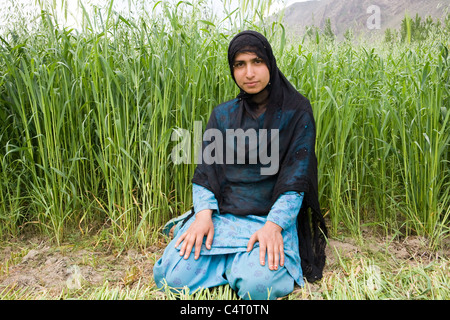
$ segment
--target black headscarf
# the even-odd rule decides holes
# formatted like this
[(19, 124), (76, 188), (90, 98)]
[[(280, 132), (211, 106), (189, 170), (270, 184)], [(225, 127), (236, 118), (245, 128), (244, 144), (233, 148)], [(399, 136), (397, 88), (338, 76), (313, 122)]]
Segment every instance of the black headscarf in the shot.
[[(289, 191), (304, 192), (304, 197), (298, 218), (299, 249), (303, 274), (311, 282), (321, 278), (325, 260), (325, 251), (327, 231), (318, 200), (317, 162), (315, 152), (315, 142), (316, 134), (313, 113), (309, 101), (295, 89), (278, 68), (270, 44), (264, 36), (254, 31), (245, 31), (236, 35), (229, 44), (228, 59), (232, 76), (234, 59), (237, 54), (243, 52), (253, 52), (265, 61), (270, 73), (270, 81), (265, 90), (269, 90), (269, 98), (265, 113), (260, 119), (251, 118), (248, 111), (253, 108), (252, 95), (242, 90), (236, 98), (218, 106), (213, 110), (206, 129), (218, 129), (224, 133), (226, 129), (235, 129), (240, 128), (245, 129), (279, 129), (279, 170), (275, 175), (262, 176), (259, 169), (265, 165), (259, 164), (208, 164), (204, 162), (197, 165), (192, 182), (201, 185), (213, 192), (219, 204), (219, 212), (240, 215), (267, 215), (275, 202), (282, 193)], [(204, 141), (202, 150), (212, 142)]]

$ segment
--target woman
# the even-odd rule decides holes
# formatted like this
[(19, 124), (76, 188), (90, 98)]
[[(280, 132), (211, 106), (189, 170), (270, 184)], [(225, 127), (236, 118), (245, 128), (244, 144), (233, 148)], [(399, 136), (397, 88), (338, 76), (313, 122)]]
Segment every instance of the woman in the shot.
[[(193, 213), (183, 215), (175, 230), (173, 239), (154, 268), (154, 278), (158, 287), (168, 286), (174, 288), (188, 287), (192, 291), (227, 284), (243, 299), (275, 299), (291, 293), (296, 282), (300, 287), (304, 285), (303, 276), (309, 281), (320, 280), (325, 261), (325, 247), (326, 227), (319, 208), (317, 186), (317, 163), (315, 153), (315, 125), (310, 102), (292, 86), (278, 68), (270, 44), (264, 36), (254, 31), (245, 31), (236, 35), (229, 44), (228, 57), (232, 77), (241, 90), (239, 96), (214, 108), (205, 130), (213, 129), (225, 135), (230, 130), (256, 131), (262, 138), (261, 129), (269, 136), (267, 150), (271, 149), (271, 156), (278, 156), (279, 167), (271, 174), (261, 174), (270, 164), (260, 158), (256, 161), (249, 161), (251, 149), (255, 149), (248, 140), (244, 150), (228, 145), (222, 149), (218, 148), (215, 153), (222, 151), (233, 160), (239, 151), (245, 153), (245, 161), (236, 163), (227, 161), (204, 161), (197, 166), (193, 179)], [(202, 142), (204, 151), (213, 143), (214, 139)], [(259, 139), (256, 149), (263, 150)]]

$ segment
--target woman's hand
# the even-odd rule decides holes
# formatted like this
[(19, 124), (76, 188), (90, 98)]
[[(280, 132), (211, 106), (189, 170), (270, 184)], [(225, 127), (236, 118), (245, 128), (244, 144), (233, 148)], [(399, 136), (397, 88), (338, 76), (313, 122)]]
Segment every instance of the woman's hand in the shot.
[(210, 250), (213, 241), (214, 233), (214, 226), (211, 218), (213, 210), (206, 209), (197, 213), (194, 221), (188, 229), (187, 231), (182, 234), (176, 242), (175, 247), (177, 247), (182, 241), (183, 243), (180, 249), (180, 256), (184, 255), (184, 259), (188, 259), (193, 247), (195, 248), (195, 254), (194, 258), (198, 259), (200, 255), (201, 246), (205, 235), (207, 236), (206, 241), (206, 248)]
[(251, 251), (257, 240), (260, 247), (259, 252), (260, 260), (260, 264), (264, 266), (265, 264), (265, 257), (267, 251), (269, 270), (278, 270), (278, 261), (280, 266), (283, 266), (285, 258), (284, 253), (284, 248), (283, 239), (281, 234), (282, 228), (278, 225), (270, 221), (267, 221), (264, 226), (253, 234), (250, 239), (247, 246), (247, 252)]

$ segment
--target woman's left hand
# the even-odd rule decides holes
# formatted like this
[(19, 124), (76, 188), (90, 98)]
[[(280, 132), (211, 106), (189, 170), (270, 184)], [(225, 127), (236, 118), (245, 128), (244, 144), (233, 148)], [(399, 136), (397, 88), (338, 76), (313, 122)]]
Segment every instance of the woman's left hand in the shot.
[(260, 260), (260, 264), (264, 266), (265, 264), (265, 257), (267, 251), (269, 270), (277, 270), (279, 265), (284, 267), (284, 259), (285, 261), (284, 251), (283, 238), (281, 234), (282, 228), (278, 225), (270, 221), (267, 221), (264, 226), (253, 234), (250, 239), (247, 246), (247, 252), (250, 252), (257, 241), (259, 242), (260, 249), (259, 250)]

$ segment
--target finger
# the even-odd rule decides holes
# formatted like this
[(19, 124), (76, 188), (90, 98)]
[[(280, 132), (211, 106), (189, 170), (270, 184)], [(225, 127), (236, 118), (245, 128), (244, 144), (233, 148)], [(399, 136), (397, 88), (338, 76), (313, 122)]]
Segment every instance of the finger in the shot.
[(276, 245), (274, 245), (273, 260), (273, 269), (271, 270), (276, 270), (278, 269), (279, 257), (279, 247)]
[(207, 235), (206, 242), (206, 247), (207, 249), (211, 249), (212, 244), (214, 236), (214, 228), (210, 228), (210, 229)]
[(198, 259), (200, 255), (201, 247), (203, 240), (203, 235), (198, 235), (200, 236), (197, 236), (195, 244), (195, 254), (194, 259)]
[(188, 259), (192, 251), (193, 246), (195, 241), (195, 237), (193, 240), (189, 239), (189, 241), (184, 241), (187, 242), (186, 249), (186, 251), (184, 253), (184, 258), (185, 260)]
[(178, 239), (175, 244), (175, 247), (179, 247), (177, 246), (183, 241), (186, 236), (186, 232), (182, 234)]
[(252, 235), (248, 243), (247, 248), (247, 252), (250, 252), (251, 251), (253, 247), (256, 242), (257, 238), (256, 233)]
[(280, 266), (284, 266), (285, 260), (284, 247), (282, 243), (280, 246)]
[(180, 256), (183, 256), (185, 252), (188, 242), (188, 240), (189, 236), (187, 235), (186, 234), (183, 238), (183, 241), (180, 248)]
[(181, 244), (180, 251), (180, 256), (184, 256), (184, 255), (186, 252), (187, 247), (189, 243), (190, 235), (188, 234), (187, 233), (183, 240), (183, 243)]
[(267, 247), (267, 257), (269, 269), (272, 270), (274, 269), (274, 252), (273, 247), (274, 246), (270, 245), (268, 246)]
[[(266, 245), (265, 244), (260, 242), (259, 255), (260, 259), (260, 263), (263, 267), (265, 264), (266, 249)], [(268, 261), (270, 261), (269, 259)]]

